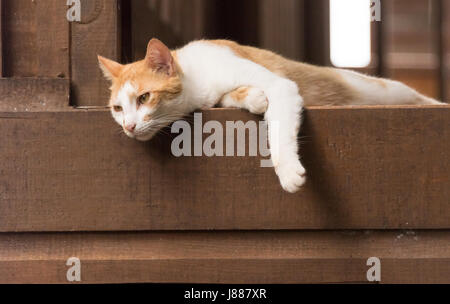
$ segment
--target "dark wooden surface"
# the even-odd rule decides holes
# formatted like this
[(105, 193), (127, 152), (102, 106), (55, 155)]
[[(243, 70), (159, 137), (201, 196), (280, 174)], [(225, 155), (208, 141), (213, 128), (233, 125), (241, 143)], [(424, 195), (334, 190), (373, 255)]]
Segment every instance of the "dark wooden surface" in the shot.
[[(0, 82), (0, 234), (0, 283), (66, 283), (66, 260), (74, 255), (82, 261), (82, 280), (86, 283), (178, 282), (197, 283), (285, 283), (366, 282), (367, 258), (374, 256), (382, 260), (382, 283), (449, 283), (450, 169), (450, 107), (368, 107), (308, 109), (301, 137), (301, 155), (308, 172), (308, 182), (298, 195), (283, 193), (273, 169), (259, 167), (259, 157), (173, 158), (170, 153), (170, 136), (161, 135), (148, 143), (139, 143), (125, 137), (105, 109), (77, 110), (69, 108), (69, 77), (72, 82), (72, 104), (80, 107), (103, 106), (109, 96), (108, 85), (98, 70), (96, 54), (128, 62), (131, 58), (131, 37), (138, 34), (165, 37), (176, 47), (188, 41), (214, 34), (269, 48), (288, 56), (329, 65), (327, 0), (291, 1), (227, 1), (194, 0), (186, 6), (185, 1), (152, 1), (151, 16), (133, 6), (124, 10), (120, 0), (82, 0), (82, 22), (69, 24), (66, 19), (66, 2), (59, 0), (1, 0), (0, 61), (4, 68)], [(422, 92), (436, 92), (437, 77), (424, 59), (412, 61), (424, 65), (424, 70), (401, 62), (386, 53), (402, 51), (398, 46), (427, 39), (423, 25), (414, 39), (407, 30), (389, 46), (384, 45), (386, 66), (395, 78), (407, 81)], [(203, 112), (204, 120), (232, 121), (260, 119), (243, 111), (218, 109)], [(130, 8), (143, 16), (144, 24), (130, 34), (121, 23)], [(410, 12), (418, 12), (418, 24), (426, 19), (422, 1), (396, 1)], [(414, 44), (420, 52), (427, 53), (422, 44)], [(151, 36), (142, 38), (144, 47)], [(134, 55), (139, 51), (134, 40)], [(445, 33), (449, 24), (444, 17)]]
[[(106, 111), (79, 111), (36, 113), (0, 113), (0, 125), (3, 140), (0, 149), (0, 232), (45, 231), (189, 230), (232, 229), (389, 229), (405, 228), (424, 229), (450, 229), (449, 199), (450, 195), (450, 162), (448, 156), (450, 149), (450, 107), (445, 106), (429, 107), (381, 107), (311, 108), (307, 110), (301, 140), (301, 155), (308, 173), (308, 182), (299, 193), (293, 195), (283, 192), (272, 168), (260, 168), (258, 157), (173, 157), (170, 150), (170, 137), (163, 135), (147, 143), (142, 143), (126, 138)], [(218, 109), (203, 112), (204, 121), (216, 120), (220, 122), (241, 120), (246, 121), (259, 118), (243, 111)]]
[(305, 29), (304, 33), (305, 41), (305, 60), (309, 63), (320, 65), (331, 66), (330, 53), (330, 48), (329, 9), (330, 5), (328, 0), (307, 0), (305, 3)]
[(0, 77), (3, 77), (3, 24), (4, 20), (3, 13), (3, 0), (0, 0)]
[(297, 60), (304, 60), (306, 47), (305, 36), (305, 21), (306, 15), (304, 7), (305, 0), (287, 0), (283, 1), (273, 0), (264, 0), (262, 1), (257, 1), (259, 5), (259, 14), (257, 22), (259, 29), (259, 46), (266, 49), (272, 50), (287, 57)]
[[(140, 29), (131, 31), (133, 47), (133, 60), (139, 60), (145, 57), (148, 41), (155, 36), (171, 48), (178, 48), (193, 40), (208, 37), (208, 32), (215, 31), (215, 24), (217, 20), (212, 20), (215, 10), (215, 0), (194, 0), (190, 1), (176, 0), (156, 0), (152, 1), (135, 1), (131, 3), (132, 16), (132, 29)], [(226, 5), (225, 1), (221, 2)]]
[(81, 283), (132, 283), (151, 282), (190, 283), (330, 283), (367, 283), (366, 274), (370, 267), (366, 264), (369, 257), (379, 257), (381, 264), (381, 283), (450, 283), (450, 231), (350, 231), (338, 232), (324, 231), (319, 232), (194, 232), (140, 233), (74, 233), (52, 234), (0, 234), (0, 283), (67, 283), (66, 274), (69, 268), (65, 262), (71, 257), (78, 257), (81, 263)]
[(3, 0), (3, 24), (2, 28), (3, 34), (3, 77), (34, 77), (69, 78), (69, 24), (66, 18), (66, 12), (68, 8), (65, 1), (55, 0)]
[(50, 111), (65, 109), (69, 108), (70, 83), (69, 79), (57, 78), (0, 78), (0, 111), (23, 112)]
[(97, 54), (117, 61), (121, 61), (120, 29), (120, 15), (121, 11), (117, 9), (119, 0), (110, 0), (106, 1), (98, 0), (82, 0), (81, 5), (82, 9), (81, 14), (82, 18), (81, 23), (75, 22), (71, 24), (71, 65), (72, 93), (71, 99), (73, 104), (77, 106), (98, 106), (103, 104), (110, 94), (108, 89), (109, 84), (104, 78), (98, 66)]

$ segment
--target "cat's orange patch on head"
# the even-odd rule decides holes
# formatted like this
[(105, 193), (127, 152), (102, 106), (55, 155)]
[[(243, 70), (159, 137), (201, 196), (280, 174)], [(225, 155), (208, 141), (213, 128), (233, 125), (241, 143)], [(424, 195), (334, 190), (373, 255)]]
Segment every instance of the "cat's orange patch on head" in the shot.
[(111, 93), (111, 101), (117, 96), (121, 88), (128, 82), (136, 89), (137, 93), (136, 97), (146, 93), (150, 93), (150, 101), (144, 105), (149, 106), (155, 106), (162, 101), (172, 99), (178, 96), (182, 90), (182, 84), (179, 75), (169, 76), (149, 69), (145, 61), (143, 60), (131, 64), (125, 65), (118, 77), (112, 80)]
[(146, 58), (140, 61), (125, 65), (122, 65), (111, 60), (99, 56), (100, 66), (104, 73), (106, 78), (112, 81), (110, 104), (117, 96), (122, 88), (128, 83), (132, 85), (136, 92), (137, 97), (150, 92), (150, 99), (144, 106), (155, 106), (162, 101), (176, 98), (182, 92), (182, 85), (181, 80), (182, 72), (176, 60), (176, 52), (172, 52), (160, 41), (156, 39), (152, 39), (148, 45)]

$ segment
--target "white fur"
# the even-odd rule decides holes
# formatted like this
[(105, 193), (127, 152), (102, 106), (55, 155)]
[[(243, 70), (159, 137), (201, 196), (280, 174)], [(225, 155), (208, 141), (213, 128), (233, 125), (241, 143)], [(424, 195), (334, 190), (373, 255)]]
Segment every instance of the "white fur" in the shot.
[(226, 94), (221, 100), (221, 106), (227, 108), (233, 107), (246, 109), (250, 112), (254, 114), (263, 114), (267, 111), (268, 105), (268, 101), (264, 91), (258, 88), (250, 87), (252, 88), (248, 88), (247, 95), (244, 99), (239, 101), (234, 99), (231, 93)]
[[(152, 121), (146, 122), (144, 118), (152, 113), (156, 110), (148, 107), (138, 107), (137, 104), (138, 92), (136, 87), (129, 81), (122, 86), (113, 102), (113, 105), (117, 105), (122, 107), (123, 111), (120, 112), (112, 111), (113, 118), (115, 119), (118, 124), (124, 127), (124, 132), (130, 137), (140, 140), (146, 140), (155, 132), (148, 132)], [(130, 124), (136, 124), (135, 132), (131, 133), (126, 130), (125, 126)]]
[(417, 104), (441, 104), (441, 103), (431, 98), (422, 95), (413, 89), (400, 82), (386, 79), (380, 79), (347, 70), (337, 69), (336, 70), (347, 82), (350, 86), (360, 93), (362, 97), (357, 103), (359, 105), (370, 105), (395, 104), (399, 105), (404, 104), (411, 104), (415, 99)]

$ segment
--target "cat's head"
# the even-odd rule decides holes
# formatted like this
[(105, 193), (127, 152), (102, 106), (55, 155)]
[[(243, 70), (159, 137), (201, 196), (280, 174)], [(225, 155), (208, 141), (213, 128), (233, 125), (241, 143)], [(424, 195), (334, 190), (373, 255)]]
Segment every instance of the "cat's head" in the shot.
[(109, 105), (114, 119), (123, 129), (128, 136), (140, 140), (149, 140), (162, 128), (183, 116), (180, 97), (182, 90), (181, 80), (182, 72), (170, 50), (160, 41), (152, 38), (148, 45), (145, 59), (131, 64), (123, 65), (98, 55), (100, 66), (105, 76), (112, 84)]

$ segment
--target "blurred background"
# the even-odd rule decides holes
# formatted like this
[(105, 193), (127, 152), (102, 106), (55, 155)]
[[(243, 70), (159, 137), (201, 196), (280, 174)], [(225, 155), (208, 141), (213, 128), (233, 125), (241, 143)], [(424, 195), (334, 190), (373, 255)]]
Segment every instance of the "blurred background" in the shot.
[[(131, 15), (131, 21), (125, 22), (127, 31), (131, 32), (129, 48), (125, 48), (124, 59), (128, 61), (144, 58), (147, 41), (152, 37), (157, 37), (172, 48), (180, 47), (192, 40), (206, 38), (222, 38), (235, 40), (240, 43), (269, 49), (290, 58), (316, 64), (348, 68), (374, 75), (391, 78), (402, 81), (429, 96), (444, 100), (450, 95), (450, 88), (447, 84), (448, 57), (450, 53), (450, 23), (447, 17), (450, 13), (450, 0), (383, 0), (379, 1), (361, 0), (174, 0), (133, 0), (127, 9)], [(372, 21), (379, 8), (381, 22)]]

